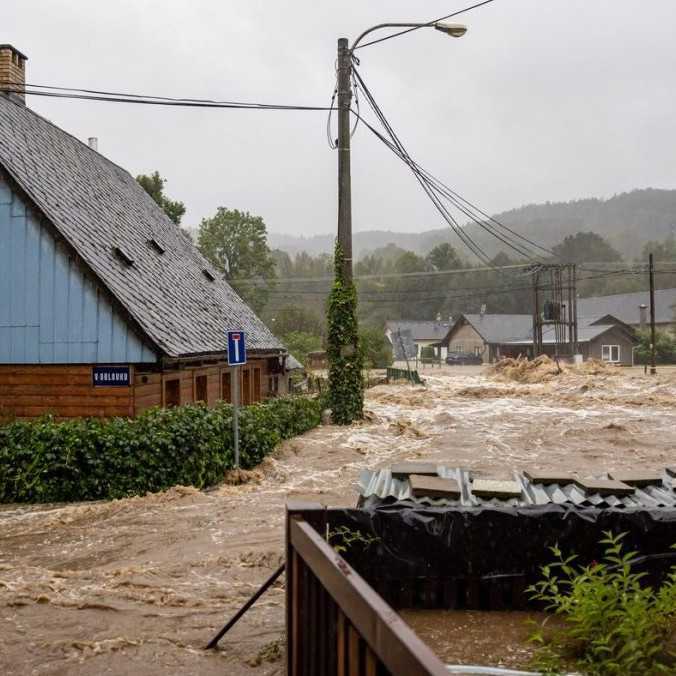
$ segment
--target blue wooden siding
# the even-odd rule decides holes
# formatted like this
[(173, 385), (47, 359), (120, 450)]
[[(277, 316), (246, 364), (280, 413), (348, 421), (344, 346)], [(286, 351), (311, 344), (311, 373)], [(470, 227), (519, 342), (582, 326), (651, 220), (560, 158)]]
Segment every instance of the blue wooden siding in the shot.
[(129, 363), (156, 362), (156, 355), (140, 341), (96, 286), (82, 274), (75, 263), (15, 193), (0, 178), (0, 364)]

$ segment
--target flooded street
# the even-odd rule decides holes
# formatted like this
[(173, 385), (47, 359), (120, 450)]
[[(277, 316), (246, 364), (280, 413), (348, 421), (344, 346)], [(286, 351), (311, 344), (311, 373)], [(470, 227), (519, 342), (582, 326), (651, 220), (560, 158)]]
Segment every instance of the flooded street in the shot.
[(116, 501), (59, 506), (5, 506), (0, 508), (0, 664), (8, 674), (283, 674), (284, 586), (278, 582), (222, 641), (220, 651), (208, 653), (202, 647), (283, 560), (284, 503), (288, 499), (308, 499), (330, 505), (355, 506), (357, 499), (355, 485), (360, 469), (383, 467), (396, 460), (425, 459), (473, 469), (488, 476), (508, 476), (511, 469), (533, 467), (589, 473), (616, 469), (657, 469), (676, 462), (676, 373), (644, 378), (638, 371), (568, 374), (549, 380), (526, 383), (484, 373), (473, 367), (426, 370), (427, 386), (381, 385), (367, 392), (367, 420), (350, 428), (321, 427), (286, 443), (256, 470), (245, 485), (223, 485), (205, 492), (181, 486), (164, 493)]

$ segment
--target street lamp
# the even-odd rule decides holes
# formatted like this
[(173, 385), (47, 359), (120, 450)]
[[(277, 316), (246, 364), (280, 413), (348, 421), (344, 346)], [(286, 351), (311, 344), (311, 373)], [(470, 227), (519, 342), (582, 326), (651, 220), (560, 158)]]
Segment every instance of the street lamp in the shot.
[(358, 36), (350, 48), (348, 38), (339, 38), (338, 45), (337, 86), (338, 90), (338, 183), (339, 187), (338, 204), (338, 242), (344, 254), (343, 279), (352, 280), (352, 234), (351, 211), (350, 138), (350, 109), (352, 96), (351, 83), (353, 53), (365, 36), (375, 31), (385, 28), (433, 28), (452, 37), (462, 37), (467, 31), (465, 24), (442, 22), (435, 23), (384, 23), (371, 27)]
[(354, 51), (366, 35), (383, 28), (433, 28), (452, 37), (461, 37), (467, 32), (467, 27), (461, 24), (437, 22), (433, 23), (385, 23), (374, 26), (360, 34), (351, 46), (346, 38), (338, 39), (337, 83), (338, 117), (338, 226), (336, 254), (341, 256), (337, 260), (335, 281), (329, 300), (327, 351), (329, 359), (329, 401), (334, 421), (343, 425), (363, 416), (362, 359), (359, 348), (355, 290), (352, 277), (352, 230), (351, 207), (350, 140), (350, 124), (352, 61)]

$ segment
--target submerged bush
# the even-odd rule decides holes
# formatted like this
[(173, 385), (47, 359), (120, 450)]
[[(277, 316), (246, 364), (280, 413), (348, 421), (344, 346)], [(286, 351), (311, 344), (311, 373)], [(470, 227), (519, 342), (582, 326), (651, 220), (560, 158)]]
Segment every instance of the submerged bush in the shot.
[(531, 638), (538, 646), (533, 665), (547, 673), (560, 673), (569, 667), (591, 676), (647, 676), (676, 673), (676, 655), (673, 651), (676, 634), (676, 566), (672, 567), (666, 580), (658, 590), (642, 584), (644, 573), (632, 572), (639, 557), (635, 552), (623, 553), (622, 536), (606, 532), (602, 543), (606, 545), (603, 561), (584, 567), (574, 565), (575, 555), (565, 558), (558, 547), (551, 548), (557, 558), (555, 563), (543, 567), (543, 580), (529, 588), (533, 599), (543, 602), (548, 610), (562, 618), (563, 626), (548, 637), (539, 629)]
[[(77, 419), (58, 422), (49, 417), (31, 421), (19, 421), (0, 427), (0, 502), (50, 502), (115, 498), (165, 489), (177, 484), (192, 485), (200, 488), (218, 483), (226, 470), (233, 467), (232, 405), (220, 402), (214, 409), (201, 404), (167, 409), (152, 409), (133, 419)], [(318, 425), (320, 421), (321, 407), (319, 400), (297, 397), (271, 400), (240, 409), (240, 464), (245, 469), (257, 465), (280, 441), (302, 433)]]

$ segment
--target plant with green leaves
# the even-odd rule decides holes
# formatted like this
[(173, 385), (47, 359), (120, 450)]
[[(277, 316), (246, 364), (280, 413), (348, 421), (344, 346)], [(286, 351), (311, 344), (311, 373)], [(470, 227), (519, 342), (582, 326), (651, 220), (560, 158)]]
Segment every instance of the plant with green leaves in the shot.
[(545, 603), (545, 609), (562, 618), (563, 627), (546, 636), (543, 628), (538, 629), (530, 639), (538, 645), (533, 666), (546, 673), (558, 674), (567, 669), (575, 669), (590, 676), (647, 676), (676, 673), (676, 655), (673, 651), (676, 634), (676, 566), (672, 567), (667, 579), (657, 590), (641, 583), (646, 573), (632, 572), (639, 556), (634, 552), (623, 552), (622, 540), (626, 534), (614, 535), (610, 532), (604, 532), (605, 555), (602, 561), (583, 566), (575, 565), (576, 555), (565, 557), (558, 547), (551, 548), (557, 561), (542, 568), (543, 579), (529, 588), (532, 599)]
[(344, 278), (343, 272), (344, 254), (340, 245), (336, 243), (334, 260), (335, 264), (335, 278), (328, 301), (327, 334), (327, 353), (329, 364), (329, 405), (332, 411), (333, 422), (337, 424), (348, 424), (363, 417), (363, 355), (360, 348), (357, 315), (357, 298), (356, 289), (352, 281)]
[[(378, 537), (368, 534), (364, 534), (358, 530), (354, 530), (347, 526), (340, 526), (333, 530), (329, 530), (327, 534), (327, 543), (332, 544), (333, 550), (340, 554), (347, 553), (351, 548), (355, 547), (363, 549), (367, 549), (380, 540)], [(334, 545), (331, 541), (335, 541)]]
[[(222, 480), (226, 470), (233, 467), (232, 405), (222, 402), (212, 409), (201, 404), (165, 409), (152, 409), (133, 419), (75, 419), (58, 422), (49, 417), (31, 421), (18, 421), (0, 427), (0, 502), (53, 502), (118, 498), (166, 489), (179, 484), (203, 487), (216, 484)], [(285, 397), (244, 407), (240, 411), (240, 438), (241, 466), (246, 469), (255, 466), (283, 440), (307, 431), (320, 423), (322, 402), (317, 399), (302, 397)]]

